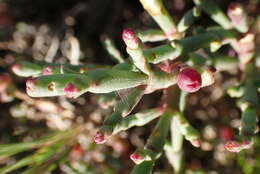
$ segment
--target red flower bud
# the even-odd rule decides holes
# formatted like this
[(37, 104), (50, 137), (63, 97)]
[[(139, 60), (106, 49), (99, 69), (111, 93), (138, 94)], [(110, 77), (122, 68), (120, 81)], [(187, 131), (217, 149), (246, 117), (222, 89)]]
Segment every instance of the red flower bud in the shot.
[(187, 92), (192, 93), (197, 91), (201, 88), (202, 78), (201, 80), (201, 75), (195, 69), (188, 67), (183, 69), (179, 72), (179, 73), (177, 77), (177, 83), (180, 89)]

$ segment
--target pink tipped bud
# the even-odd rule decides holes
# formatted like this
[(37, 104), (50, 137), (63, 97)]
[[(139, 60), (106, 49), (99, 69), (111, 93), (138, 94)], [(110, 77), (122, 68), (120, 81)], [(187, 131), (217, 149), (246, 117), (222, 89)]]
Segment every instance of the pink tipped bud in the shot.
[(53, 74), (53, 70), (52, 67), (45, 67), (47, 68), (43, 69), (42, 74), (45, 75), (49, 75)]
[(122, 37), (128, 48), (129, 47), (131, 49), (135, 49), (137, 48), (139, 44), (139, 40), (135, 34), (135, 32), (131, 29), (124, 29), (123, 32)]
[(137, 152), (135, 152), (129, 156), (131, 157), (130, 158), (134, 163), (139, 164), (144, 161), (144, 157)]
[(160, 111), (161, 115), (162, 114), (166, 111), (167, 105), (168, 104), (163, 103), (165, 104), (163, 104), (159, 107)]
[(97, 132), (94, 138), (95, 143), (100, 144), (101, 144), (105, 143), (106, 139), (105, 141), (105, 137), (103, 133), (99, 132)]
[(220, 135), (221, 139), (223, 139), (225, 141), (229, 141), (234, 139), (234, 133), (232, 129), (227, 127), (223, 127), (225, 128), (221, 128), (220, 131)]
[(228, 141), (225, 145), (225, 149), (231, 152), (240, 152), (242, 150), (242, 146), (239, 142), (235, 141)]
[(252, 147), (253, 143), (253, 141), (245, 140), (242, 142), (242, 145), (244, 149), (248, 149)]
[(66, 96), (66, 97), (70, 98), (74, 97), (75, 93), (78, 92), (79, 92), (79, 90), (74, 84), (70, 83), (68, 83), (64, 89)]
[(195, 139), (197, 140), (192, 140), (191, 143), (193, 146), (198, 148), (199, 146), (200, 148), (201, 142), (199, 139)]
[(246, 32), (247, 32), (249, 28), (248, 25), (247, 20), (247, 16), (244, 9), (240, 3), (234, 2), (229, 5), (227, 13), (234, 27), (241, 32), (245, 33)]
[(11, 68), (14, 73), (16, 73), (22, 69), (22, 66), (19, 64), (14, 64)]
[(28, 95), (30, 95), (35, 87), (36, 81), (37, 80), (33, 78), (29, 78), (28, 80), (27, 78), (26, 85), (26, 91)]
[(188, 67), (183, 69), (179, 72), (179, 73), (177, 77), (177, 83), (180, 89), (187, 92), (192, 93), (198, 91), (201, 87), (202, 81), (201, 76), (195, 69)]

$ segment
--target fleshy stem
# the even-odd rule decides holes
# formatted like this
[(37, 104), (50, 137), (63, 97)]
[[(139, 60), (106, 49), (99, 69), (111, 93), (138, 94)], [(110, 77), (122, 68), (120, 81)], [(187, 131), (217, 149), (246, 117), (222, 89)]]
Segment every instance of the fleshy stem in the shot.
[(166, 139), (169, 129), (170, 125), (170, 121), (172, 117), (172, 111), (167, 109), (163, 115), (161, 117), (159, 121), (153, 130), (151, 135), (150, 135), (144, 148), (142, 149), (138, 149), (135, 153), (139, 155), (140, 155), (142, 160), (135, 161), (138, 165), (135, 166), (132, 172), (132, 174), (139, 174), (140, 172), (143, 174), (150, 174), (152, 171), (153, 166), (156, 159), (160, 157), (162, 151), (165, 144)]
[(109, 54), (113, 59), (119, 63), (123, 63), (124, 61), (124, 60), (121, 54), (117, 48), (116, 47), (113, 41), (109, 38), (105, 36), (102, 40), (102, 42), (105, 48)]
[(137, 36), (143, 43), (146, 42), (155, 42), (160, 41), (167, 40), (167, 37), (162, 30), (156, 29), (149, 29), (151, 30), (139, 31), (137, 32)]
[[(166, 154), (166, 155), (174, 170), (177, 174), (181, 172), (183, 168), (183, 152), (182, 148), (183, 142), (183, 136), (179, 128), (179, 124), (177, 119), (178, 118), (174, 117), (173, 118), (171, 121), (171, 143), (166, 144), (165, 148)], [(188, 93), (181, 91), (179, 102), (179, 109), (182, 113), (184, 111), (186, 102), (186, 97)]]
[(108, 68), (111, 66), (97, 65), (92, 64), (82, 65), (76, 65), (64, 64), (60, 64), (41, 62), (35, 62), (33, 63), (25, 61), (21, 61), (19, 62), (18, 62), (14, 65), (12, 67), (13, 72), (18, 75), (24, 77), (28, 77), (35, 76), (33, 77), (44, 75), (60, 74), (77, 73), (85, 73), (91, 70), (92, 70)]
[(144, 9), (149, 13), (160, 27), (164, 32), (170, 41), (171, 40), (177, 39), (181, 37), (181, 32), (180, 34), (177, 30), (177, 28), (172, 18), (167, 10), (164, 5), (162, 1), (163, 0), (140, 0), (141, 4), (142, 4)]
[(177, 26), (179, 32), (183, 32), (187, 30), (195, 21), (200, 15), (200, 13), (201, 13), (199, 8), (198, 7), (194, 7), (194, 8), (190, 10), (186, 13), (185, 14), (180, 21)]
[(135, 66), (143, 72), (148, 75), (151, 75), (152, 71), (151, 72), (151, 68), (144, 54), (143, 50), (142, 46), (143, 47), (142, 43), (138, 37), (136, 35), (133, 30), (129, 29), (125, 29), (123, 32), (122, 37), (127, 47), (127, 52), (131, 57)]
[(193, 0), (195, 4), (210, 16), (214, 21), (220, 25), (225, 29), (231, 29), (232, 27), (232, 25), (229, 19), (228, 18), (218, 6), (214, 1), (215, 0)]
[[(144, 93), (145, 89), (144, 87), (138, 87), (136, 88), (128, 94), (124, 100), (119, 101), (116, 105), (113, 113), (107, 117), (102, 126), (97, 134), (94, 139), (96, 143), (101, 144), (105, 142), (109, 136), (111, 136), (114, 132), (119, 131), (122, 129), (122, 125), (124, 121), (122, 119), (129, 114), (142, 97)], [(121, 123), (121, 127), (120, 125)]]
[[(167, 44), (160, 46), (155, 47), (144, 51), (144, 56), (148, 61), (149, 63), (156, 64), (169, 59), (173, 60), (185, 53), (185, 54), (193, 52), (201, 48), (208, 47), (212, 42), (219, 41), (236, 37), (236, 32), (229, 30), (217, 29), (215, 30), (211, 30), (205, 33), (194, 36), (189, 37), (176, 41), (172, 44)], [(14, 73), (20, 76), (26, 77), (44, 75), (44, 71), (46, 75), (54, 74), (71, 73), (84, 73), (93, 70), (98, 69), (109, 68), (109, 66), (91, 65), (77, 65), (79, 66), (57, 64), (47, 63), (36, 63), (38, 64), (27, 62), (21, 62), (14, 65), (12, 69)]]

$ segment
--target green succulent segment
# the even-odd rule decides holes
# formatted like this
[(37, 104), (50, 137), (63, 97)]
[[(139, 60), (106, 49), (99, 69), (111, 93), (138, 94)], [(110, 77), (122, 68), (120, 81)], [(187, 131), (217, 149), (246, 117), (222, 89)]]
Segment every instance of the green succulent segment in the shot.
[(121, 54), (117, 48), (116, 47), (112, 40), (110, 38), (106, 38), (103, 40), (103, 44), (105, 48), (109, 54), (113, 59), (119, 63), (123, 63), (124, 61), (124, 60)]
[(122, 120), (115, 125), (114, 129), (113, 134), (116, 134), (122, 131), (124, 131), (131, 128), (135, 126), (143, 126), (155, 119), (162, 115), (162, 108), (156, 108), (154, 109), (150, 109), (143, 111), (140, 112), (132, 115), (130, 115), (124, 118), (122, 118)]
[(181, 133), (184, 135), (185, 139), (191, 142), (192, 143), (190, 144), (197, 145), (193, 143), (197, 143), (199, 140), (200, 139), (199, 132), (193, 127), (191, 125), (187, 120), (182, 113), (178, 112), (176, 112), (174, 116), (175, 116), (175, 117), (178, 121), (178, 127)]
[(163, 150), (166, 140), (167, 134), (168, 136), (171, 121), (172, 117), (172, 111), (168, 110), (161, 116), (161, 117), (157, 124), (153, 130), (146, 143), (143, 149), (138, 149), (137, 151), (143, 158), (144, 156), (144, 161), (154, 161), (158, 158), (160, 157), (161, 153)]
[(201, 48), (205, 48), (210, 46), (212, 42), (220, 41), (218, 42), (220, 42), (226, 39), (236, 38), (237, 33), (233, 30), (216, 29), (212, 29), (202, 34), (198, 34), (194, 36), (184, 38), (184, 39), (174, 41), (170, 44), (168, 44), (152, 48), (144, 51), (144, 54), (150, 64), (151, 63), (156, 64), (169, 59), (173, 60), (180, 56), (181, 55), (191, 53)]
[(211, 43), (217, 41), (221, 41), (225, 39), (234, 38), (235, 38), (237, 33), (235, 31), (231, 30), (216, 29), (212, 29), (205, 33), (185, 38), (175, 42), (180, 45), (181, 48), (182, 46), (182, 53), (188, 53), (193, 52), (201, 48), (209, 47)]
[(115, 108), (113, 113), (107, 117), (103, 124), (103, 125), (100, 130), (105, 136), (105, 138), (107, 138), (114, 133), (121, 131), (123, 128), (124, 130), (122, 123), (124, 124), (127, 117), (126, 118), (122, 118), (128, 115), (140, 100), (144, 94), (145, 88), (143, 87), (138, 87), (134, 89), (127, 95), (127, 96), (116, 104)]
[(180, 47), (174, 47), (170, 44), (166, 44), (166, 45), (159, 46), (149, 49), (145, 51), (144, 52), (145, 57), (147, 58), (149, 63), (151, 63), (156, 64), (164, 61), (169, 59), (171, 60), (175, 59), (179, 56), (181, 55), (182, 51)]
[[(141, 42), (138, 39), (138, 42), (134, 44), (129, 43), (127, 42), (126, 41), (127, 47), (127, 52), (131, 57), (135, 66), (141, 70), (143, 72), (148, 75), (152, 74), (151, 73), (151, 69), (149, 64), (148, 63), (147, 59), (145, 57), (142, 46), (143, 46)], [(133, 45), (135, 46), (133, 48), (132, 44)]]
[[(199, 35), (189, 37), (176, 41), (172, 44), (167, 44), (149, 49), (145, 50), (143, 53), (139, 54), (146, 58), (150, 64), (151, 63), (156, 64), (168, 59), (173, 60), (180, 56), (180, 55), (193, 52), (201, 48), (209, 47), (211, 43), (215, 41), (221, 41), (225, 39), (235, 38), (237, 33), (232, 30), (214, 29), (202, 34), (197, 34)], [(98, 69), (109, 68), (109, 66), (93, 65), (75, 65), (44, 63), (41, 62), (39, 63), (22, 62), (17, 64), (21, 67), (15, 69), (14, 71), (17, 75), (25, 77), (36, 76), (40, 76), (46, 68), (50, 69), (52, 74), (75, 73), (83, 73), (94, 70)]]
[(91, 64), (85, 65), (78, 65), (62, 64), (58, 64), (42, 62), (33, 63), (24, 61), (22, 61), (15, 65), (17, 66), (13, 68), (13, 72), (19, 76), (25, 77), (38, 76), (44, 75), (45, 71), (48, 74), (55, 74), (74, 73), (84, 73), (91, 70), (99, 69), (103, 68), (107, 68), (110, 66), (104, 66)]
[(51, 75), (41, 76), (27, 81), (27, 94), (31, 96), (32, 97), (42, 97), (55, 96), (66, 95), (65, 89), (66, 85), (71, 84), (75, 85), (75, 86), (77, 90), (74, 90), (74, 97), (79, 96), (88, 90), (91, 81), (89, 77), (85, 75), (77, 74), (54, 74), (56, 75)]
[(212, 57), (213, 61), (213, 64), (215, 68), (219, 71), (230, 71), (230, 69), (237, 70), (238, 66), (238, 59), (235, 57), (228, 56), (222, 55), (216, 55), (218, 56), (214, 56)]
[(225, 29), (231, 29), (232, 27), (232, 25), (229, 19), (228, 18), (222, 11), (214, 1), (215, 0), (193, 0), (195, 4), (210, 16), (214, 21), (220, 25)]
[(136, 87), (141, 85), (145, 85), (147, 84), (148, 76), (145, 75), (141, 73), (128, 71), (114, 70), (94, 70), (96, 71), (91, 71), (85, 74), (87, 76), (91, 79), (92, 84), (89, 89), (88, 91), (92, 93), (107, 93), (120, 90), (122, 89), (126, 89)]
[(198, 7), (194, 7), (194, 8), (190, 10), (184, 15), (180, 21), (177, 26), (179, 32), (183, 32), (187, 30), (195, 21), (200, 15), (200, 9)]
[(180, 36), (180, 35), (177, 31), (176, 25), (175, 24), (172, 18), (169, 14), (167, 10), (163, 4), (162, 0), (140, 0), (141, 4), (142, 4), (144, 9), (149, 13), (160, 27), (168, 37), (170, 40), (181, 37)]
[(259, 106), (259, 101), (257, 93), (257, 87), (255, 83), (257, 79), (255, 75), (255, 74), (259, 74), (256, 72), (256, 68), (254, 64), (248, 64), (246, 67), (245, 71), (247, 79), (246, 77), (245, 81), (244, 94), (241, 99), (240, 106), (240, 107), (242, 111), (242, 121), (241, 125), (240, 134), (242, 139), (249, 140), (251, 141), (255, 133), (256, 128), (258, 119), (257, 114), (257, 109)]
[(167, 37), (164, 33), (163, 31), (155, 29), (149, 29), (151, 30), (142, 31), (138, 31), (137, 33), (137, 37), (143, 42), (153, 42), (162, 41), (167, 39)]
[(144, 161), (140, 164), (136, 165), (131, 173), (132, 174), (152, 174), (152, 170), (155, 162), (153, 161)]
[(255, 133), (255, 131), (257, 124), (257, 109), (251, 106), (252, 107), (248, 106), (242, 112), (242, 123), (240, 131), (240, 135), (242, 135), (242, 138), (246, 140), (250, 140), (251, 141)]
[(33, 79), (28, 83), (27, 87), (27, 91), (30, 96), (34, 97), (55, 96), (66, 95), (66, 89), (65, 89), (68, 84), (72, 84), (74, 88), (72, 92), (73, 92), (73, 98), (77, 97), (86, 92), (99, 93), (107, 93), (124, 89), (138, 86), (147, 83), (147, 76), (139, 73), (133, 72), (124, 71), (116, 70), (94, 70), (84, 74), (61, 74), (41, 76)]
[(245, 87), (244, 86), (240, 84), (241, 85), (234, 86), (228, 89), (227, 92), (228, 93), (230, 97), (237, 98), (239, 98), (243, 96), (245, 92)]

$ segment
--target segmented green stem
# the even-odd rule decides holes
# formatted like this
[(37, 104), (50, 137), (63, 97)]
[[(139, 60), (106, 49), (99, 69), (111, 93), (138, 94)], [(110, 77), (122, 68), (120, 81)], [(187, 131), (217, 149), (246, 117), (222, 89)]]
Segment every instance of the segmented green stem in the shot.
[(169, 40), (171, 40), (176, 39), (181, 37), (181, 35), (177, 30), (176, 26), (172, 18), (169, 14), (167, 10), (163, 4), (162, 0), (140, 0), (140, 1), (144, 8), (153, 18), (156, 22), (161, 28), (165, 33)]
[[(160, 157), (162, 151), (165, 144), (170, 125), (170, 121), (172, 117), (172, 111), (168, 110), (166, 110), (166, 111), (161, 117), (159, 121), (153, 130), (147, 141), (147, 142), (143, 149), (139, 149), (134, 153), (136, 153), (140, 154), (143, 158), (143, 160), (140, 164), (136, 165), (132, 172), (132, 173), (136, 173), (142, 171), (145, 173), (151, 173), (152, 171), (153, 165), (156, 159)], [(144, 166), (148, 167), (145, 170)]]
[(137, 33), (137, 37), (140, 38), (141, 41), (144, 42), (153, 42), (162, 41), (167, 39), (167, 37), (162, 30), (153, 29), (149, 29), (151, 30), (139, 31)]
[(119, 51), (116, 47), (112, 40), (110, 38), (106, 37), (102, 40), (102, 42), (105, 48), (109, 54), (113, 59), (119, 63), (123, 63), (124, 61), (124, 59)]
[(218, 6), (214, 1), (215, 0), (193, 0), (195, 4), (210, 16), (214, 21), (220, 25), (225, 29), (231, 29), (232, 27), (232, 25), (229, 19), (228, 18)]
[(200, 9), (198, 7), (194, 7), (194, 8), (190, 10), (186, 13), (185, 14), (181, 19), (177, 26), (179, 32), (183, 32), (187, 30), (195, 21), (200, 15)]

